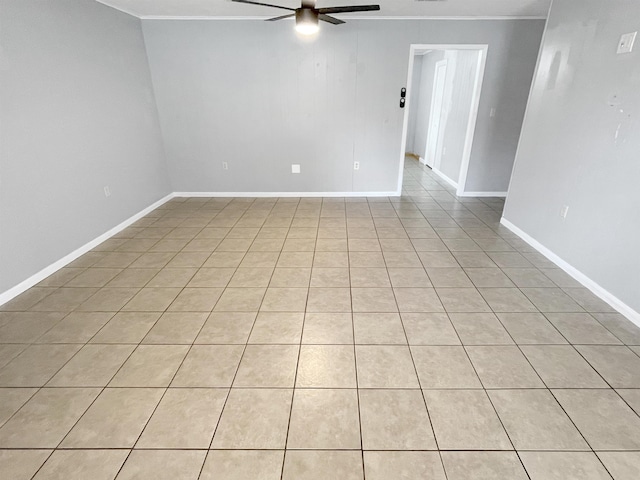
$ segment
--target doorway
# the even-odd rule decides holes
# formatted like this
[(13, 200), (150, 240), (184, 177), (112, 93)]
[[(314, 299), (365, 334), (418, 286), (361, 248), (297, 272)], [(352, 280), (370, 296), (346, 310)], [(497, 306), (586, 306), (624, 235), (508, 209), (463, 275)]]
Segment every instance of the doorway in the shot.
[(407, 86), (407, 107), (404, 114), (399, 182), (399, 191), (401, 191), (405, 155), (412, 156), (428, 167), (448, 184), (455, 188), (458, 196), (464, 195), (477, 117), (488, 46), (484, 45), (411, 45)]

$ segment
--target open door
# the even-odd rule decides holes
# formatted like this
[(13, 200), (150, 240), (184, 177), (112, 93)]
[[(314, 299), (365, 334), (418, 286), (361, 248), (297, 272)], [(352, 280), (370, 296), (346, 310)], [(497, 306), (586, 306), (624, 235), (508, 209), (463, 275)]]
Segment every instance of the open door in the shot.
[(432, 168), (440, 163), (437, 157), (438, 151), (438, 140), (440, 137), (440, 126), (442, 115), (442, 111), (445, 95), (446, 77), (447, 61), (443, 60), (436, 63), (433, 86), (433, 90), (431, 98), (431, 105), (428, 130), (427, 137), (425, 161), (426, 165)]

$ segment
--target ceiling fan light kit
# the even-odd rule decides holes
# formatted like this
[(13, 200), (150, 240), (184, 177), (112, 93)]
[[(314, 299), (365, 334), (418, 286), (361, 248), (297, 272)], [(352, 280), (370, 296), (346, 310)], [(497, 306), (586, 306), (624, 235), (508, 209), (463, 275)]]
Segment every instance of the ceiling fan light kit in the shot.
[(296, 23), (295, 30), (299, 33), (305, 35), (311, 35), (316, 34), (319, 30), (319, 19), (317, 13), (316, 15), (312, 9), (302, 8), (296, 10), (295, 17)]
[(276, 21), (295, 17), (296, 24), (295, 28), (298, 33), (305, 35), (313, 35), (319, 31), (319, 20), (336, 25), (344, 24), (344, 21), (329, 15), (330, 14), (369, 11), (376, 11), (380, 10), (380, 5), (367, 5), (347, 6), (320, 8), (315, 8), (315, 0), (302, 0), (301, 7), (296, 9), (282, 6), (251, 1), (249, 0), (230, 0), (235, 2), (281, 9), (295, 12), (290, 14), (269, 19), (266, 21)]

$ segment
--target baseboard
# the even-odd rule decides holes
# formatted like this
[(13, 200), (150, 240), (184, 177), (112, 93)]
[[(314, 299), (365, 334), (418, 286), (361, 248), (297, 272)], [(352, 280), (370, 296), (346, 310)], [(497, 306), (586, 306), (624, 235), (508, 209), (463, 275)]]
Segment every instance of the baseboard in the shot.
[(103, 234), (87, 243), (23, 281), (17, 285), (4, 292), (0, 293), (0, 306), (6, 303), (40, 282), (49, 276), (78, 258), (111, 237), (137, 221), (165, 203), (175, 196), (170, 194), (156, 202), (117, 225)]
[(174, 197), (209, 197), (213, 198), (226, 197), (257, 198), (296, 197), (304, 198), (339, 197), (393, 197), (400, 196), (400, 192), (394, 191), (392, 192), (174, 192)]
[(439, 170), (438, 170), (434, 167), (433, 166), (432, 170), (434, 173), (444, 180), (450, 185), (457, 190), (458, 188), (458, 184), (444, 174)]
[(510, 230), (560, 268), (585, 287), (620, 313), (640, 327), (640, 313), (636, 311), (574, 267), (569, 264), (557, 255), (509, 221), (502, 217), (500, 223)]
[(465, 192), (458, 193), (457, 196), (462, 197), (489, 197), (506, 198), (507, 194), (507, 192), (469, 192), (465, 191)]

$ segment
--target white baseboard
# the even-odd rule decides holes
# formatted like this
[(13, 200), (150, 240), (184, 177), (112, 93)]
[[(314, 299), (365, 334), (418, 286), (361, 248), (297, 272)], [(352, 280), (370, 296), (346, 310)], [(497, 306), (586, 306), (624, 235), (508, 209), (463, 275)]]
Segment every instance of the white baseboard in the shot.
[(137, 221), (165, 203), (175, 196), (173, 194), (169, 194), (116, 226), (55, 262), (41, 270), (15, 286), (4, 292), (0, 293), (0, 306), (6, 303), (40, 282), (49, 276), (78, 258), (111, 237)]
[(458, 184), (439, 170), (438, 171), (435, 167), (431, 169), (434, 173), (444, 180), (450, 185), (457, 190), (458, 188)]
[(517, 235), (568, 274), (613, 308), (640, 327), (640, 313), (636, 311), (608, 291), (547, 248), (503, 217), (502, 216), (500, 223)]
[(400, 196), (402, 192), (394, 191), (392, 192), (174, 192), (173, 197), (209, 197), (213, 198), (226, 197), (258, 198), (293, 197), (308, 198), (331, 197), (393, 197)]
[(465, 191), (457, 194), (460, 197), (491, 197), (506, 198), (507, 194), (507, 192), (469, 192)]

